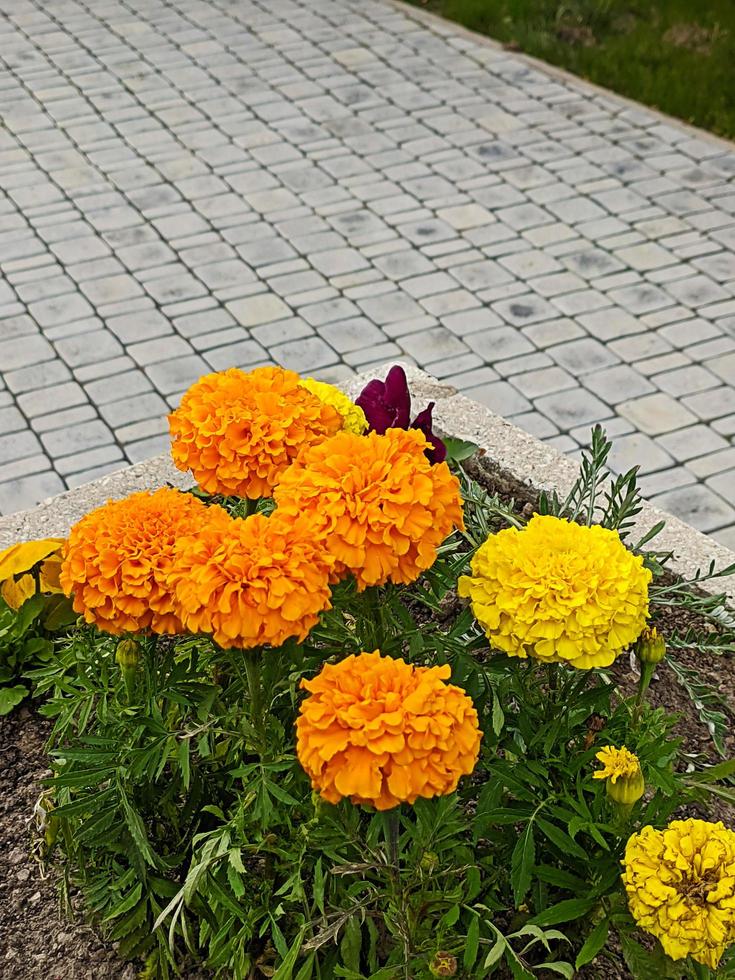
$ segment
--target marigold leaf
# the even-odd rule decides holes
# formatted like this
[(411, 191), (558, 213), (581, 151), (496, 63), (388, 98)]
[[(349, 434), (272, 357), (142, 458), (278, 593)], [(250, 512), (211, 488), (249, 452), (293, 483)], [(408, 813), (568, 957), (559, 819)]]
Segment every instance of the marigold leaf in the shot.
[(576, 969), (580, 969), (584, 965), (591, 962), (597, 955), (606, 943), (609, 932), (609, 919), (603, 918), (593, 929), (587, 937), (577, 956), (575, 963)]
[(294, 967), (302, 944), (306, 928), (302, 926), (293, 943), (274, 974), (272, 980), (292, 980)]
[(476, 961), (479, 948), (480, 930), (479, 918), (473, 917), (467, 932), (465, 943), (465, 950), (463, 958), (463, 965), (465, 970), (470, 971)]
[(560, 902), (550, 907), (533, 917), (531, 923), (540, 926), (552, 925), (575, 920), (587, 914), (595, 904), (595, 899), (568, 899)]
[(521, 904), (530, 886), (532, 870), (535, 862), (535, 843), (533, 829), (533, 821), (528, 821), (514, 848), (511, 860), (511, 879), (516, 907)]

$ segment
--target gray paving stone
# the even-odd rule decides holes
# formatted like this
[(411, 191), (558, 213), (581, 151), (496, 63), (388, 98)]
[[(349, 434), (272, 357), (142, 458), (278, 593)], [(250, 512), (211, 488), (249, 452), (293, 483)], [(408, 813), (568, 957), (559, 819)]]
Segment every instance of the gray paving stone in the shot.
[[(660, 389), (677, 398), (719, 386), (721, 381), (715, 374), (700, 365), (690, 364), (686, 366), (656, 374), (652, 378), (653, 383)], [(713, 367), (717, 366), (716, 361)]]
[[(0, 482), (0, 512), (7, 513), (30, 508), (47, 498), (63, 491), (65, 487), (60, 477), (55, 473), (49, 470), (44, 472), (16, 478), (7, 482)], [(0, 479), (2, 479), (2, 467), (0, 467)]]
[(334, 363), (339, 359), (335, 351), (318, 337), (309, 337), (290, 341), (281, 345), (274, 346), (270, 352), (272, 358), (278, 363), (289, 369), (305, 373), (310, 373), (318, 369)]
[(105, 422), (116, 431), (120, 427), (144, 419), (156, 418), (161, 419), (167, 412), (167, 405), (158, 395), (152, 392), (137, 394), (133, 399), (127, 398), (108, 402), (100, 406), (100, 413)]
[[(87, 398), (83, 389), (75, 382), (68, 382), (57, 385), (51, 385), (18, 396), (18, 404), (25, 415), (29, 418), (63, 410), (86, 402)], [(106, 385), (109, 389), (109, 381)]]
[(656, 393), (621, 403), (618, 407), (620, 414), (629, 419), (641, 431), (650, 435), (659, 435), (694, 424), (697, 420), (695, 415), (683, 405), (664, 393)]
[(122, 451), (117, 445), (107, 444), (71, 453), (55, 458), (55, 467), (67, 483), (71, 485), (70, 474), (85, 472), (84, 482), (89, 471), (93, 468), (104, 467), (106, 472), (124, 465), (125, 461)]
[(36, 365), (40, 362), (49, 361), (55, 357), (56, 353), (53, 348), (43, 337), (33, 335), (20, 337), (9, 340), (0, 340), (0, 371), (4, 375), (30, 365)]
[(612, 412), (606, 405), (593, 395), (580, 387), (572, 390), (556, 393), (536, 399), (534, 403), (536, 410), (549, 417), (562, 431), (571, 429), (580, 425), (586, 425), (605, 420), (611, 416)]
[(594, 339), (580, 339), (570, 341), (564, 344), (547, 348), (547, 352), (552, 359), (576, 375), (582, 375), (614, 364), (619, 360), (613, 352)]
[(498, 414), (506, 417), (530, 411), (532, 407), (530, 402), (508, 383), (504, 381), (499, 381), (472, 387), (464, 390), (464, 394), (486, 406)]
[(652, 502), (702, 531), (707, 532), (733, 524), (735, 520), (735, 511), (723, 498), (707, 485), (695, 484), (665, 492), (654, 497)]
[(123, 349), (114, 336), (103, 329), (91, 332), (73, 336), (56, 342), (56, 349), (65, 362), (72, 367), (78, 367), (107, 358), (115, 357), (123, 353)]
[(735, 411), (735, 390), (723, 386), (685, 397), (682, 401), (683, 405), (697, 416), (706, 421), (718, 419)]
[[(212, 367), (199, 356), (193, 355), (169, 359), (145, 366), (145, 372), (158, 391), (165, 395), (184, 390), (204, 375), (210, 373)], [(229, 366), (240, 366), (235, 363)]]
[(627, 365), (620, 364), (612, 367), (596, 371), (590, 374), (585, 374), (584, 379), (585, 386), (609, 404), (614, 406), (624, 401), (654, 392), (656, 387), (642, 375)]
[(357, 317), (350, 319), (326, 325), (320, 329), (320, 336), (336, 351), (340, 353), (359, 350), (382, 343), (385, 339), (384, 335), (377, 326), (364, 317)]
[(445, 327), (440, 326), (417, 334), (410, 334), (401, 338), (401, 347), (414, 358), (419, 365), (430, 365), (438, 361), (443, 361), (461, 354), (467, 353), (467, 347), (459, 338)]
[(678, 462), (685, 462), (697, 457), (728, 448), (729, 443), (709, 427), (702, 424), (693, 426), (668, 433), (659, 437), (659, 442)]
[(68, 426), (42, 434), (42, 440), (44, 447), (49, 454), (55, 457), (68, 455), (81, 452), (87, 449), (112, 443), (112, 434), (109, 428), (101, 421), (97, 419), (77, 425)]
[(31, 421), (31, 428), (38, 434), (78, 424), (97, 418), (97, 411), (91, 404), (86, 403), (77, 406), (35, 417)]
[(644, 475), (663, 470), (667, 470), (675, 464), (672, 456), (650, 437), (639, 432), (615, 437), (608, 459), (608, 467), (615, 473), (624, 474), (634, 467), (639, 467), (639, 472)]

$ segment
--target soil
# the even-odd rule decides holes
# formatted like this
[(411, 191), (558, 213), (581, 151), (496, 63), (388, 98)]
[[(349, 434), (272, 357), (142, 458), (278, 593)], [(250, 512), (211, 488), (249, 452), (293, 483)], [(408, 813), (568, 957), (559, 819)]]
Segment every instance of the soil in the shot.
[[(119, 960), (112, 945), (102, 942), (82, 918), (79, 908), (61, 911), (57, 879), (34, 857), (32, 824), (34, 807), (42, 791), (42, 779), (49, 774), (44, 748), (49, 726), (30, 707), (23, 705), (0, 722), (0, 977), (12, 980), (135, 980), (136, 968)], [(683, 738), (685, 751), (706, 757), (712, 763), (719, 760), (693, 706), (669, 670), (658, 669), (650, 687), (650, 702), (680, 715), (675, 732)], [(519, 513), (531, 514), (537, 505), (538, 493), (480, 454), (464, 464), (471, 476)], [(731, 710), (731, 722), (735, 715), (735, 669), (731, 655), (709, 656), (683, 649), (675, 655), (683, 665), (697, 669), (701, 679), (722, 693)], [(624, 980), (630, 976), (613, 944), (609, 960), (601, 958), (578, 974), (586, 980)], [(681, 632), (694, 623), (692, 615), (681, 610), (665, 610), (657, 621), (662, 633)], [(707, 819), (720, 819), (735, 827), (735, 809), (723, 803), (714, 805), (698, 815)], [(621, 685), (633, 689), (635, 681), (627, 658), (622, 657), (612, 671)], [(200, 971), (182, 973), (183, 980), (205, 980)], [(727, 738), (728, 753), (735, 754), (735, 733)]]
[(134, 980), (137, 971), (133, 965), (122, 963), (111, 946), (102, 942), (90, 927), (84, 924), (77, 910), (71, 917), (62, 911), (55, 879), (34, 857), (31, 846), (33, 811), (42, 789), (41, 780), (49, 774), (44, 748), (48, 732), (48, 724), (26, 706), (22, 706), (11, 715), (0, 719), (0, 877), (0, 976), (8, 980)]

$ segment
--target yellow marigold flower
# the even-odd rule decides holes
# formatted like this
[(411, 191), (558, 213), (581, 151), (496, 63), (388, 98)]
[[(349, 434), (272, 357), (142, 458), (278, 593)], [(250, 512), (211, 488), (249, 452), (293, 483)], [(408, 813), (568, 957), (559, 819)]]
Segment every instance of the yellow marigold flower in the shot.
[(196, 534), (207, 525), (228, 526), (232, 520), (223, 508), (208, 507), (191, 495), (165, 487), (152, 493), (138, 492), (118, 501), (111, 501), (87, 514), (71, 529), (60, 574), (61, 586), (67, 594), (73, 594), (74, 611), (84, 615), (85, 620), (112, 634), (150, 630), (157, 633), (176, 633), (184, 631), (167, 580), (173, 561), (175, 542), (184, 535)]
[(261, 367), (247, 373), (235, 368), (204, 376), (185, 393), (178, 408), (169, 417), (173, 461), (180, 470), (190, 470), (206, 493), (242, 496), (253, 499), (270, 496), (282, 473), (304, 447), (333, 435), (341, 429), (343, 420), (336, 408), (322, 401), (302, 386), (300, 377), (294, 372), (277, 367)]
[(595, 757), (604, 767), (593, 774), (593, 778), (606, 780), (607, 795), (615, 802), (627, 806), (631, 806), (641, 798), (645, 789), (645, 785), (638, 757), (624, 746), (619, 749), (613, 746), (609, 745), (602, 748)]
[(330, 607), (329, 577), (333, 561), (313, 534), (308, 517), (290, 517), (275, 513), (271, 518), (259, 514), (231, 521), (228, 526), (208, 527), (177, 543), (175, 562), (169, 574), (168, 584), (175, 593), (182, 621), (190, 631), (210, 633), (220, 646), (246, 648), (264, 645), (278, 646), (291, 636), (303, 640), (317, 621), (320, 613)]
[(622, 879), (626, 889), (631, 913), (639, 926), (659, 939), (665, 951), (674, 961), (689, 956), (714, 970), (727, 947), (735, 941), (735, 834), (720, 822), (713, 823), (696, 819), (674, 820), (664, 831), (648, 826), (630, 837), (626, 847)]
[(40, 592), (49, 594), (62, 592), (59, 582), (62, 549), (65, 542), (65, 538), (48, 538), (15, 544), (0, 552), (0, 594), (10, 608), (17, 610), (30, 597), (36, 593), (36, 581), (31, 570), (38, 565), (38, 583)]
[(511, 656), (533, 657), (544, 662), (562, 662), (577, 668), (607, 667), (641, 634), (648, 612), (648, 586), (652, 576), (640, 556), (632, 555), (623, 545), (617, 533), (599, 526), (586, 527), (557, 517), (535, 515), (524, 529), (509, 528), (489, 537), (471, 560), (472, 575), (460, 577), (458, 585), (459, 596), (470, 598), (474, 613), (493, 646)]
[(359, 589), (391, 581), (409, 584), (434, 563), (437, 548), (455, 527), (462, 527), (462, 505), (458, 482), (444, 462), (433, 466), (424, 455), (428, 442), (420, 431), (390, 428), (382, 436), (372, 432), (362, 437), (345, 431), (304, 452), (284, 474), (273, 498), (284, 513), (308, 513), (315, 533), (324, 535), (324, 545), (337, 560), (336, 573), (353, 572)]
[(326, 404), (332, 406), (342, 417), (344, 430), (360, 435), (368, 429), (368, 423), (365, 414), (361, 408), (353, 402), (341, 391), (333, 385), (310, 378), (301, 379), (301, 385)]
[(303, 701), (297, 723), (297, 755), (315, 790), (331, 804), (348, 796), (354, 804), (367, 803), (381, 811), (405, 802), (413, 803), (418, 797), (428, 798), (454, 792), (461, 776), (471, 773), (477, 760), (481, 736), (477, 713), (469, 697), (461, 688), (445, 683), (450, 674), (450, 667), (414, 667), (401, 660), (383, 656), (377, 651), (347, 657), (337, 664), (326, 664), (315, 678), (300, 683), (311, 694)]

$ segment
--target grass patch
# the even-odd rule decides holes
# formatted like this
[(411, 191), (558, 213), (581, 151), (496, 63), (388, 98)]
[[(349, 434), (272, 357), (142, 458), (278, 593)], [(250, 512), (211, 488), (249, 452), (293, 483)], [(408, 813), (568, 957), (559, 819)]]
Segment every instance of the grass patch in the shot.
[(584, 0), (413, 0), (414, 5), (424, 7), (506, 44), (564, 68), (591, 81), (725, 137), (735, 138), (735, 5), (731, 0)]

